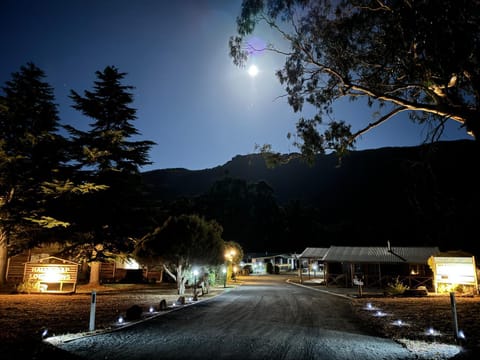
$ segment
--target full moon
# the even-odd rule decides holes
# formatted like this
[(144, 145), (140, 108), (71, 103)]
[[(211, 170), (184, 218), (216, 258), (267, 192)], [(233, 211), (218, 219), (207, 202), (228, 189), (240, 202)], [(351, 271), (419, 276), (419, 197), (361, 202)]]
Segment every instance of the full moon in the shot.
[(259, 71), (256, 65), (251, 65), (248, 70), (248, 74), (252, 77), (258, 76), (257, 75)]

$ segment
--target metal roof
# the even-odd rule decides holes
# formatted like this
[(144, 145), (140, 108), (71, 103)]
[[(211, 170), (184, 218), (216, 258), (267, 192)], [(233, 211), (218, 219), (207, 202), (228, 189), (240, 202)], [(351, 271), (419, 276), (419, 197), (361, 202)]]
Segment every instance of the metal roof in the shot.
[(422, 264), (426, 264), (429, 257), (440, 253), (438, 247), (391, 247), (390, 250), (386, 247), (349, 247), (333, 246), (328, 249), (328, 251), (322, 259), (327, 262), (339, 262), (362, 263), (401, 263)]
[(246, 255), (248, 256), (244, 256), (244, 258), (260, 260), (266, 259), (277, 258), (281, 258), (279, 257), (286, 259), (290, 258), (294, 258), (295, 256), (291, 254), (278, 253), (269, 255), (264, 253), (258, 253), (252, 254), (254, 253), (250, 253)]
[(306, 248), (300, 255), (299, 257), (302, 258), (308, 258), (323, 259), (323, 258), (326, 254), (328, 252), (329, 248)]

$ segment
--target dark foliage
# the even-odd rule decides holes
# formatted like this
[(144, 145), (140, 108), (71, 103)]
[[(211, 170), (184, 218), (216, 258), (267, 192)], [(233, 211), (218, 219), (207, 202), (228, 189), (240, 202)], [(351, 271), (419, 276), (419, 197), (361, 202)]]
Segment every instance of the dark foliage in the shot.
[(34, 221), (38, 221), (47, 226), (54, 226), (59, 223), (50, 217), (50, 199), (60, 196), (63, 190), (52, 185), (64, 182), (69, 176), (68, 168), (65, 164), (68, 159), (66, 150), (66, 140), (58, 134), (59, 120), (52, 87), (44, 81), (45, 73), (32, 62), (21, 67), (3, 87), (0, 98), (0, 232), (7, 241), (10, 254), (12, 255), (28, 246), (33, 246), (41, 227)]
[[(478, 140), (480, 132), (480, 77), (479, 66), (480, 2), (476, 0), (447, 0), (429, 1), (389, 0), (385, 1), (367, 0), (244, 0), (237, 21), (237, 34), (230, 38), (230, 55), (236, 65), (243, 66), (250, 55), (260, 51), (268, 51), (284, 57), (284, 65), (276, 74), (285, 91), (293, 111), (300, 112), (306, 103), (313, 106), (317, 113), (311, 118), (300, 118), (297, 123), (298, 145), (304, 155), (310, 158), (331, 148), (340, 155), (354, 147), (358, 137), (402, 113), (408, 113), (411, 120), (420, 123), (428, 123), (431, 130), (425, 140), (438, 140), (447, 121), (457, 122)], [(334, 111), (334, 105), (344, 100), (357, 101), (372, 109), (372, 117), (365, 119), (356, 117), (347, 120), (339, 118)], [(257, 49), (248, 41), (260, 22), (273, 29), (286, 44), (270, 44), (264, 49)]]
[[(108, 66), (102, 71), (97, 71), (93, 91), (85, 90), (83, 96), (74, 91), (70, 92), (74, 108), (91, 120), (89, 131), (80, 131), (70, 126), (66, 127), (72, 136), (72, 150), (74, 154), (80, 180), (108, 186), (106, 190), (84, 197), (71, 209), (72, 223), (72, 253), (81, 253), (90, 260), (104, 260), (109, 254), (133, 251), (133, 238), (142, 236), (147, 232), (146, 209), (142, 189), (139, 167), (149, 163), (148, 156), (149, 150), (154, 143), (150, 141), (131, 141), (132, 137), (139, 135), (133, 123), (136, 119), (136, 110), (130, 106), (133, 101), (132, 86), (121, 84), (126, 75), (113, 66)], [(99, 251), (97, 244), (102, 244)]]

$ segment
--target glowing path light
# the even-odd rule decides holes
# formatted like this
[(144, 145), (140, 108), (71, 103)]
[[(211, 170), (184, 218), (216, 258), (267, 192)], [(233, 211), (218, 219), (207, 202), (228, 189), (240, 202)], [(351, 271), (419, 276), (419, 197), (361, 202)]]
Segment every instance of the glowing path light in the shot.
[(364, 309), (367, 310), (371, 311), (378, 310), (380, 310), (377, 307), (373, 306), (373, 304), (369, 302), (365, 305)]
[(441, 336), (441, 332), (434, 329), (434, 328), (431, 327), (427, 329), (425, 333), (426, 335), (435, 336), (433, 337), (437, 336)]

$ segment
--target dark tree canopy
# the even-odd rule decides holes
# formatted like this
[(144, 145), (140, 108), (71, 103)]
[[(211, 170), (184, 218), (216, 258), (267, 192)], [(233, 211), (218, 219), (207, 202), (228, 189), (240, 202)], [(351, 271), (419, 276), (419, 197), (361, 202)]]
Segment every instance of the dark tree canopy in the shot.
[(47, 200), (51, 194), (57, 196), (62, 191), (55, 186), (61, 182), (64, 175), (64, 168), (65, 155), (63, 151), (66, 140), (57, 133), (59, 120), (52, 87), (44, 81), (45, 73), (31, 62), (12, 74), (12, 79), (6, 82), (0, 95), (0, 286), (5, 282), (7, 258), (31, 245), (33, 237), (41, 228), (34, 221), (38, 221), (42, 226), (50, 227), (67, 224), (48, 216)]
[(87, 117), (94, 120), (90, 125), (90, 131), (86, 132), (79, 131), (71, 127), (67, 127), (75, 137), (78, 145), (78, 149), (82, 151), (79, 155), (81, 164), (91, 167), (98, 173), (110, 171), (118, 171), (138, 173), (140, 167), (151, 163), (148, 155), (150, 148), (155, 144), (151, 141), (131, 141), (132, 137), (140, 134), (132, 123), (136, 120), (136, 109), (129, 107), (133, 101), (132, 86), (124, 85), (121, 82), (126, 75), (113, 66), (107, 66), (104, 70), (96, 72), (97, 79), (94, 83), (93, 91), (84, 90), (84, 97), (72, 90), (71, 97), (74, 102), (73, 107)]
[(135, 256), (143, 262), (162, 264), (167, 273), (176, 281), (179, 295), (185, 293), (185, 286), (187, 279), (186, 274), (191, 270), (193, 266), (200, 266), (219, 265), (223, 260), (224, 243), (222, 239), (222, 228), (216, 221), (212, 220), (208, 221), (197, 215), (181, 215), (170, 217), (159, 227), (137, 244), (135, 251)]
[(74, 103), (73, 107), (91, 120), (89, 131), (80, 131), (70, 126), (66, 127), (72, 135), (73, 151), (82, 179), (108, 186), (107, 190), (83, 198), (72, 215), (75, 220), (74, 229), (77, 235), (71, 251), (78, 252), (82, 247), (92, 260), (101, 260), (110, 253), (129, 252), (133, 247), (133, 238), (142, 235), (141, 216), (142, 201), (140, 167), (149, 163), (148, 153), (154, 143), (150, 141), (132, 141), (132, 137), (140, 135), (133, 123), (136, 119), (136, 109), (130, 107), (133, 101), (132, 86), (123, 85), (122, 81), (126, 75), (113, 66), (108, 66), (102, 71), (97, 71), (92, 91), (85, 90), (83, 96), (72, 90), (71, 97)]
[(139, 247), (137, 252), (141, 258), (151, 256), (160, 258), (162, 263), (176, 267), (180, 265), (187, 268), (193, 265), (219, 265), (223, 260), (223, 254), (224, 244), (222, 238), (222, 228), (216, 221), (212, 220), (208, 221), (196, 215), (182, 215), (174, 217), (169, 217), (162, 226), (157, 228)]
[(276, 202), (273, 190), (266, 182), (248, 183), (244, 180), (227, 177), (215, 182), (209, 191), (198, 198), (197, 203), (198, 211), (210, 219), (214, 219), (222, 225), (225, 238), (243, 244), (247, 239), (254, 240), (256, 249), (275, 248), (278, 244), (282, 229), (280, 214), (280, 209)]
[[(441, 134), (447, 121), (455, 121), (477, 140), (480, 134), (480, 0), (441, 0), (437, 1), (395, 0), (244, 0), (241, 13), (237, 18), (238, 34), (230, 38), (230, 54), (236, 65), (244, 65), (250, 53), (264, 49), (255, 49), (248, 41), (248, 35), (253, 33), (257, 24), (263, 22), (278, 31), (291, 48), (284, 49), (272, 44), (265, 49), (285, 56), (285, 63), (282, 69), (277, 71), (277, 77), (286, 90), (289, 103), (295, 112), (301, 111), (305, 103), (313, 105), (318, 112), (312, 119), (300, 118), (297, 124), (297, 133), (300, 140), (297, 144), (305, 155), (310, 156), (332, 148), (340, 153), (353, 148), (358, 137), (403, 112), (408, 112), (411, 120), (430, 125), (429, 140), (436, 140)], [(362, 99), (372, 110), (372, 120), (353, 132), (351, 124), (335, 117), (332, 106), (343, 97), (352, 100)]]
[[(44, 72), (31, 62), (21, 67), (19, 71), (12, 74), (12, 79), (8, 81), (2, 89), (4, 94), (1, 98), (3, 105), (0, 113), (0, 226), (7, 232), (22, 224), (28, 226), (27, 218), (40, 219), (46, 215), (46, 202), (47, 195), (44, 190), (47, 183), (51, 185), (65, 176), (66, 170), (64, 163), (66, 159), (65, 148), (66, 140), (58, 134), (59, 120), (52, 87), (44, 81), (45, 76)], [(53, 187), (49, 189), (54, 192)]]

